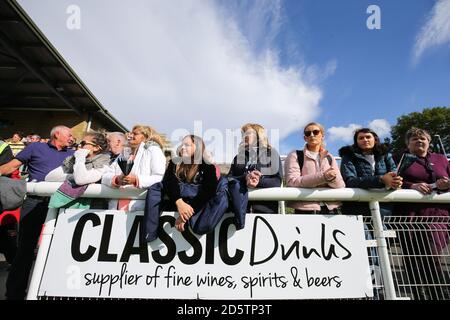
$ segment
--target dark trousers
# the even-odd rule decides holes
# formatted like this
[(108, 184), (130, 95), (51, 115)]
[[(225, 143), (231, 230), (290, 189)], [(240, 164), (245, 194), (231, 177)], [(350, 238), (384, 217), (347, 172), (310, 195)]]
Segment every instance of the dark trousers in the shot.
[[(223, 216), (228, 207), (228, 196), (227, 191), (228, 187), (228, 183), (225, 178), (221, 178), (216, 189), (216, 195), (212, 198), (197, 212), (189, 219), (188, 224), (196, 234), (205, 234), (212, 231)], [(174, 208), (174, 203), (167, 204), (164, 200), (164, 188), (162, 183), (156, 183), (150, 187), (147, 193), (144, 214), (144, 230), (141, 231), (144, 236), (144, 241), (149, 242), (154, 240), (158, 237), (159, 225), (159, 218), (162, 211), (170, 208)], [(180, 192), (183, 199), (189, 204), (191, 199), (195, 197), (199, 191), (200, 186), (196, 185), (180, 183)]]
[(229, 208), (234, 214), (234, 222), (237, 231), (245, 227), (245, 216), (247, 211), (248, 203), (248, 190), (246, 184), (237, 179), (229, 177), (228, 180), (229, 207)]
[(13, 225), (3, 225), (1, 226), (0, 227), (0, 253), (4, 254), (7, 262), (11, 264), (15, 256), (17, 249), (16, 241), (16, 237), (10, 235), (10, 231), (9, 230), (13, 229)]
[(25, 297), (30, 273), (35, 255), (35, 250), (48, 209), (48, 198), (27, 197), (22, 207), (19, 228), (19, 236), (17, 252), (12, 264), (6, 283), (6, 295), (8, 300), (23, 300)]
[(279, 208), (279, 206), (278, 201), (250, 201), (247, 208), (247, 212), (253, 213), (268, 214), (278, 214)]
[(245, 181), (243, 181), (233, 178), (229, 177), (228, 179), (229, 181), (228, 188), (230, 200), (230, 209), (235, 215), (235, 224), (238, 230), (244, 228), (245, 224), (245, 215), (248, 211), (250, 213), (267, 214), (278, 214), (278, 201), (248, 201), (248, 189)]

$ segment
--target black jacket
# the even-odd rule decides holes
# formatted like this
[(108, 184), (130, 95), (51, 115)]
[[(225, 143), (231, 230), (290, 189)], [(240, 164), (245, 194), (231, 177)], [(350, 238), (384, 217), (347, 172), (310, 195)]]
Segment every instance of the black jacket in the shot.
[(269, 149), (261, 149), (251, 150), (253, 151), (244, 150), (234, 157), (228, 176), (242, 181), (240, 182), (245, 182), (245, 178), (248, 173), (256, 169), (262, 173), (257, 189), (258, 188), (280, 187), (282, 179), (282, 166), (280, 157), (278, 153), (274, 148)]
[[(190, 204), (193, 208), (195, 212), (198, 212), (209, 200), (215, 196), (218, 183), (215, 166), (211, 164), (207, 164), (203, 162), (199, 167), (198, 173), (194, 182), (192, 182), (200, 185), (200, 190), (197, 196), (190, 201)], [(170, 201), (174, 204), (177, 200), (181, 198), (180, 193), (180, 182), (186, 183), (186, 181), (180, 181), (176, 175), (176, 164), (172, 161), (170, 161), (165, 173), (162, 181), (164, 189), (168, 196)]]
[[(258, 148), (253, 150), (241, 150), (234, 158), (229, 171), (228, 176), (239, 180), (242, 185), (246, 185), (246, 175), (253, 170), (261, 171), (262, 175), (256, 188), (261, 188), (280, 187), (281, 185), (283, 175), (282, 170), (282, 165), (280, 157), (277, 151), (273, 148), (269, 149), (262, 148)], [(258, 202), (250, 201), (248, 207), (248, 212), (261, 213), (278, 213), (278, 202), (270, 201), (262, 201)]]

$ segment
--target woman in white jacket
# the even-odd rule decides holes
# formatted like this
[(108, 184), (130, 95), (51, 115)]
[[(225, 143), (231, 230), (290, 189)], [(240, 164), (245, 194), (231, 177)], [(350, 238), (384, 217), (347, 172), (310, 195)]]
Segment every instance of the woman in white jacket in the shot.
[[(102, 184), (115, 188), (134, 187), (142, 189), (146, 189), (155, 183), (160, 182), (164, 174), (166, 166), (166, 159), (162, 151), (163, 143), (161, 136), (157, 134), (155, 130), (149, 126), (139, 125), (135, 125), (132, 130), (129, 136), (128, 145), (131, 147), (133, 164), (130, 174), (124, 175), (118, 163), (118, 158), (111, 164), (109, 170), (102, 176)], [(128, 211), (132, 211), (143, 210), (145, 205), (145, 200), (115, 199), (109, 200), (109, 209), (116, 209)]]
[(52, 196), (49, 203), (49, 208), (90, 208), (91, 199), (81, 197), (89, 184), (99, 182), (103, 174), (108, 170), (109, 166), (110, 156), (106, 153), (107, 147), (106, 137), (100, 133), (87, 133), (80, 143), (80, 147), (73, 155), (66, 158), (61, 166), (54, 169), (46, 175), (45, 181), (64, 182)]

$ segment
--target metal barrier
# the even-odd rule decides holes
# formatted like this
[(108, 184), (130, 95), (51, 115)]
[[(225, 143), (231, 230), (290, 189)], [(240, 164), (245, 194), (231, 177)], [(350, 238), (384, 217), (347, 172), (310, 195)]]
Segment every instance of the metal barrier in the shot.
[[(416, 300), (450, 300), (450, 249), (448, 245), (440, 249), (432, 233), (440, 232), (441, 239), (450, 235), (450, 217), (419, 217), (391, 216), (383, 218), (383, 236), (386, 241), (395, 292), (395, 299)], [(374, 299), (381, 300), (386, 298), (383, 275), (378, 262), (379, 254), (377, 244), (373, 237), (374, 233), (374, 226), (371, 217), (364, 217), (364, 221), (367, 241), (369, 261), (371, 266), (374, 291)]]
[[(414, 190), (394, 190), (396, 191), (355, 189), (345, 188), (339, 189), (268, 188), (249, 191), (249, 200), (268, 201), (359, 201), (368, 202), (371, 210), (371, 217), (365, 217), (366, 233), (369, 260), (373, 271), (374, 291), (374, 298), (391, 300), (400, 299), (441, 299), (450, 300), (450, 280), (449, 271), (450, 259), (449, 248), (438, 248), (435, 233), (439, 232), (441, 237), (449, 237), (449, 217), (388, 217), (381, 221), (379, 202), (450, 203), (450, 192), (439, 194), (424, 195)], [(90, 198), (106, 198), (115, 199), (119, 198), (144, 199), (146, 191), (133, 188), (121, 189), (113, 189), (97, 183), (89, 186), (83, 196)], [(46, 259), (44, 255), (48, 250), (54, 230), (57, 212), (50, 208), (46, 221), (41, 246), (35, 265), (33, 275), (42, 273)], [(27, 193), (42, 196), (49, 196), (55, 192), (61, 183), (41, 182), (27, 184)], [(37, 295), (40, 279), (33, 276), (28, 293), (28, 299), (37, 299)]]
[(390, 255), (390, 263), (394, 280), (397, 297), (408, 299), (421, 300), (450, 300), (450, 253), (448, 243), (450, 217), (418, 217), (392, 216), (385, 218), (384, 223), (389, 232), (395, 233), (395, 237), (387, 238)]

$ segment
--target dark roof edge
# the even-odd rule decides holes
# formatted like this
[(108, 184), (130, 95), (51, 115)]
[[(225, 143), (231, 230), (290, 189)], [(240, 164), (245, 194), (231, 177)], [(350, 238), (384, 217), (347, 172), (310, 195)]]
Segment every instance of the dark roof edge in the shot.
[[(91, 100), (95, 103), (98, 108), (98, 112), (102, 113), (104, 117), (105, 117), (113, 123), (124, 132), (130, 131), (123, 125), (105, 109), (97, 99), (64, 59), (36, 25), (33, 21), (24, 10), (17, 2), (16, 0), (6, 0), (11, 7), (22, 19), (26, 24), (41, 41), (47, 48), (61, 65), (76, 82)], [(94, 118), (97, 115), (93, 114)]]

